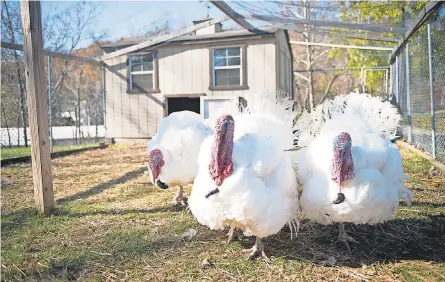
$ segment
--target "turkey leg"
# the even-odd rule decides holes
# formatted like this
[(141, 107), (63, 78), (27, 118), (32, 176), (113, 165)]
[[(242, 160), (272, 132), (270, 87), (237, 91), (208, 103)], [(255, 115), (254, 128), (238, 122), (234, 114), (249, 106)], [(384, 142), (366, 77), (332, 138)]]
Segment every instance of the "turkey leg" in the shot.
[(184, 197), (183, 192), (183, 186), (179, 186), (179, 188), (175, 196), (173, 201), (174, 205), (179, 205), (186, 206), (187, 204), (187, 199)]
[(338, 241), (342, 242), (345, 246), (350, 254), (351, 252), (351, 250), (348, 242), (358, 243), (357, 242), (354, 238), (353, 238), (347, 235), (344, 228), (344, 224), (341, 222), (340, 221), (339, 226), (340, 231), (339, 234)]
[(252, 248), (243, 250), (244, 253), (249, 253), (249, 257), (250, 259), (254, 259), (259, 256), (262, 256), (266, 262), (270, 262), (270, 260), (267, 256), (264, 251), (264, 244), (261, 238), (257, 237), (256, 238), (256, 242), (254, 246)]

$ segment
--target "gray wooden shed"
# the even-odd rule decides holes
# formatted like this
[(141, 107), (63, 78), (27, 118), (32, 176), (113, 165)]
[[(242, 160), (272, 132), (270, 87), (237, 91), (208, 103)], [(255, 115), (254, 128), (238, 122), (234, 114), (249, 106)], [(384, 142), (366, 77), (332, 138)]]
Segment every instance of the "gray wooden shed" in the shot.
[[(142, 49), (135, 52), (122, 54), (105, 60), (106, 118), (106, 137), (116, 139), (148, 139), (156, 134), (157, 127), (162, 118), (175, 111), (190, 110), (201, 114), (206, 118), (211, 117), (214, 110), (220, 103), (230, 99), (238, 99), (249, 93), (263, 94), (278, 93), (292, 97), (292, 58), (287, 31), (275, 28), (264, 28), (253, 32), (245, 30), (223, 30), (220, 22), (160, 44), (147, 50)], [(129, 41), (112, 44), (107, 44), (102, 46), (106, 54), (140, 43), (140, 41)], [(200, 24), (202, 20), (193, 23)]]

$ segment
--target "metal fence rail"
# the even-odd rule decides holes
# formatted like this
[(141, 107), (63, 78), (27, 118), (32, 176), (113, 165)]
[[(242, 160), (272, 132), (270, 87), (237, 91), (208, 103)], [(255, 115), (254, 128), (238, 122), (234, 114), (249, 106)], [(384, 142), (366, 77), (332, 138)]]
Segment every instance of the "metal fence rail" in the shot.
[(403, 124), (400, 134), (405, 140), (427, 152), (434, 158), (445, 163), (445, 5), (440, 4), (430, 11), (426, 19), (409, 34), (408, 39), (398, 50), (391, 63), (392, 76), (391, 80), (393, 100), (396, 104), (403, 118)]

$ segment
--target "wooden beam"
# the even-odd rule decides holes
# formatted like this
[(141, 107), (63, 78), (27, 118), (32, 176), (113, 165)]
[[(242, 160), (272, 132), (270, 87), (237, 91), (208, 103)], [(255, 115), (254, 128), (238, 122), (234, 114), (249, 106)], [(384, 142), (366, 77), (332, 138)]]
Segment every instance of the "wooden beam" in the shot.
[(310, 72), (318, 72), (337, 71), (357, 70), (361, 70), (363, 69), (367, 71), (370, 71), (375, 70), (373, 71), (381, 70), (379, 71), (385, 70), (385, 71), (390, 69), (390, 66), (383, 66), (379, 67), (360, 67), (340, 68), (330, 68), (320, 69), (316, 69), (306, 70), (308, 69), (300, 70), (293, 70), (294, 73), (299, 73), (312, 71)]
[[(48, 56), (61, 58), (69, 60), (73, 60), (89, 64), (100, 65), (100, 62), (94, 59), (90, 58), (77, 56), (66, 54), (44, 50), (43, 49), (43, 53)], [(14, 50), (23, 51), (23, 46), (18, 44), (3, 42), (1, 42), (1, 47)]]
[(406, 32), (404, 28), (396, 26), (385, 26), (366, 24), (348, 23), (332, 21), (319, 20), (305, 19), (301, 19), (293, 17), (273, 16), (269, 15), (249, 14), (243, 14), (244, 17), (247, 18), (270, 22), (290, 24), (304, 24), (318, 26), (325, 26), (332, 27), (349, 29), (353, 29), (368, 30), (378, 32), (402, 33)]
[(45, 77), (43, 47), (42, 31), (41, 12), (40, 1), (21, 0), (21, 14), (23, 31), (24, 47), (24, 62), (26, 79), (27, 99), (31, 140), (31, 153), (34, 189), (35, 202), (38, 212), (48, 214), (55, 206), (53, 191), (52, 170), (50, 152), (48, 117), (48, 108), (45, 87)]
[(246, 30), (253, 31), (257, 29), (247, 21), (245, 19), (242, 15), (238, 13), (223, 1), (210, 1), (211, 3), (228, 16), (238, 24)]
[(410, 150), (424, 158), (428, 160), (431, 164), (445, 173), (445, 165), (438, 161), (433, 159), (433, 158), (424, 152), (416, 148), (410, 144), (405, 142), (401, 140), (398, 140), (394, 143), (399, 147), (401, 147)]
[(314, 46), (333, 47), (337, 48), (354, 49), (372, 50), (387, 51), (392, 51), (393, 49), (394, 48), (387, 47), (367, 46), (362, 46), (348, 45), (338, 44), (318, 43), (313, 42), (297, 41), (290, 41), (291, 44), (297, 45)]
[(310, 33), (323, 35), (342, 38), (346, 38), (364, 40), (377, 41), (397, 43), (398, 41), (399, 40), (393, 37), (387, 37), (374, 35), (370, 35), (368, 34), (363, 36), (359, 34), (354, 35), (350, 35), (337, 32), (332, 32), (328, 30), (318, 30), (310, 29), (307, 31), (301, 28), (298, 28), (294, 25), (286, 24), (283, 24), (279, 25), (268, 25), (271, 27), (282, 29), (299, 33), (308, 32)]
[(208, 21), (198, 24), (194, 25), (170, 34), (160, 36), (152, 38), (148, 40), (132, 46), (127, 47), (122, 49), (102, 56), (98, 58), (99, 61), (103, 61), (109, 59), (123, 55), (143, 49), (153, 46), (160, 43), (165, 42), (200, 29), (207, 27), (220, 22), (224, 21), (228, 19), (228, 17), (224, 17), (217, 19)]

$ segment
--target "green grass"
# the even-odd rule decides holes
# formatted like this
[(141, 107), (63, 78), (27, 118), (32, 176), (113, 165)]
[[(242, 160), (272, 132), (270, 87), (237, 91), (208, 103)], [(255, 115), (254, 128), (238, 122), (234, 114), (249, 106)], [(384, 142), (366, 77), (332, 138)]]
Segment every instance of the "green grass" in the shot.
[[(412, 121), (412, 125), (413, 127), (421, 129), (430, 131), (432, 126), (431, 116), (427, 115), (413, 115), (411, 119)], [(443, 115), (436, 115), (435, 118), (436, 132), (443, 133), (445, 133), (445, 115), (441, 114)], [(405, 121), (405, 124), (407, 124), (407, 121)]]
[[(181, 207), (173, 207), (171, 203), (176, 189), (163, 190), (150, 186), (145, 171), (146, 151), (145, 145), (135, 146), (111, 146), (106, 149), (86, 152), (53, 160), (53, 173), (55, 194), (58, 204), (54, 215), (48, 217), (36, 215), (33, 209), (33, 193), (31, 168), (29, 164), (14, 165), (2, 169), (2, 179), (8, 185), (2, 185), (1, 229), (2, 233), (2, 280), (8, 281), (17, 280), (60, 281), (72, 280), (93, 281), (117, 280), (136, 281), (314, 281), (326, 280), (357, 281), (360, 276), (372, 281), (445, 281), (445, 178), (441, 176), (431, 179), (427, 176), (430, 163), (409, 151), (403, 150), (404, 169), (411, 178), (406, 184), (416, 193), (413, 206), (410, 210), (402, 204), (399, 208), (396, 217), (384, 226), (384, 233), (371, 226), (348, 226), (347, 231), (360, 243), (351, 245), (352, 253), (348, 254), (341, 245), (335, 243), (338, 233), (337, 226), (322, 226), (304, 221), (297, 238), (290, 241), (290, 231), (286, 226), (280, 233), (265, 239), (266, 251), (273, 261), (267, 265), (263, 260), (251, 261), (240, 251), (254, 244), (253, 238), (245, 238), (230, 245), (226, 243), (225, 231), (212, 231), (196, 222), (191, 214)], [(191, 228), (198, 232), (191, 240), (181, 235)], [(335, 262), (333, 266), (325, 266), (328, 259)], [(211, 264), (202, 264), (205, 259)]]
[[(10, 148), (5, 146), (2, 146), (1, 151), (1, 159), (6, 159), (10, 158), (26, 156), (30, 156), (31, 154), (31, 147), (14, 147)], [(54, 146), (54, 152), (66, 151), (71, 150), (85, 148), (91, 147), (98, 146), (98, 143), (94, 143), (90, 144), (69, 145), (57, 146), (59, 145)]]

